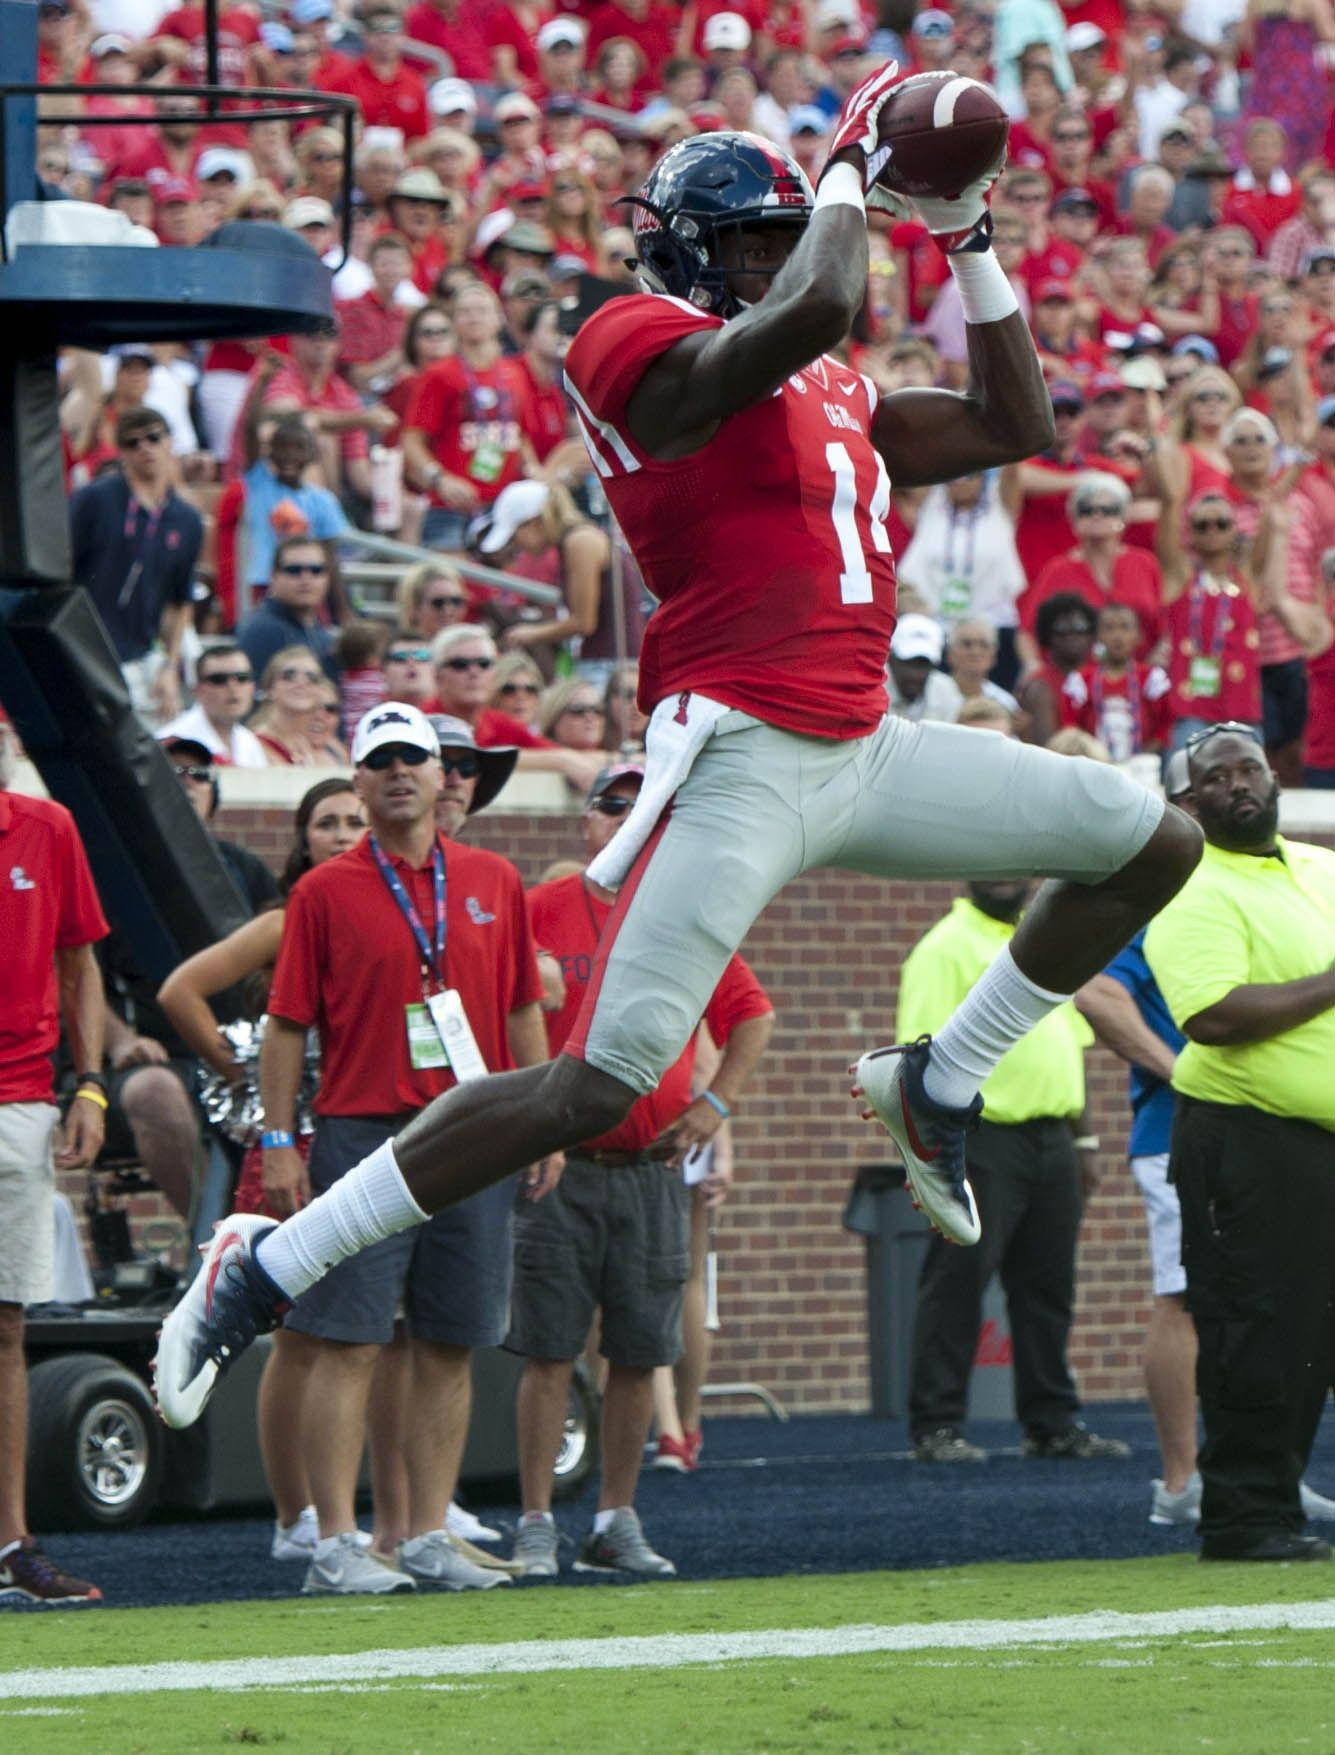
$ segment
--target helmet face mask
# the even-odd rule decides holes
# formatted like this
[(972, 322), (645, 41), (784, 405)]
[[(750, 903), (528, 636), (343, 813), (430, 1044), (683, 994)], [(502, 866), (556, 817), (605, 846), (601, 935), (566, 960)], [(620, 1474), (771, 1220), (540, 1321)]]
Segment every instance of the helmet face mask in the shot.
[[(814, 200), (810, 183), (796, 161), (772, 143), (750, 134), (721, 132), (691, 137), (668, 150), (636, 196), (626, 198), (634, 208), (635, 268), (645, 290), (676, 297), (726, 319), (746, 307), (727, 283), (732, 273), (770, 274), (775, 270), (742, 268), (741, 237), (748, 226), (790, 225), (800, 232), (809, 220)], [(725, 236), (736, 236), (739, 258), (733, 267), (724, 267), (720, 245)]]

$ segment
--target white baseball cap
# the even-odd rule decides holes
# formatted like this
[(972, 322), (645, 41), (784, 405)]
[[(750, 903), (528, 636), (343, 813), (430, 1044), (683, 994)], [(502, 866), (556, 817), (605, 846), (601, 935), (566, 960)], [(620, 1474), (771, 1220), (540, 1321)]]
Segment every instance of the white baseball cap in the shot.
[(475, 115), (478, 107), (476, 96), (469, 82), (457, 77), (445, 77), (434, 82), (428, 90), (428, 104), (433, 114), (439, 116), (460, 113)]
[(478, 543), (479, 551), (489, 554), (497, 553), (509, 544), (519, 526), (542, 513), (548, 502), (550, 490), (546, 483), (530, 480), (513, 482), (501, 491), (495, 502), (487, 526)]
[(254, 178), (254, 162), (246, 152), (224, 146), (211, 146), (199, 155), (193, 175), (198, 182), (205, 182), (221, 173), (230, 174), (238, 184), (245, 184)]
[(440, 749), (438, 738), (428, 718), (414, 705), (395, 701), (385, 701), (368, 711), (358, 722), (353, 737), (351, 756), (354, 765), (361, 765), (375, 749), (390, 745), (403, 745), (424, 750), (432, 757), (439, 757)]
[(577, 48), (583, 46), (585, 35), (583, 25), (575, 17), (565, 16), (551, 19), (539, 29), (536, 39), (537, 48), (545, 52), (560, 47)]
[(1100, 27), (1089, 21), (1079, 21), (1066, 30), (1066, 45), (1068, 52), (1079, 53), (1100, 46), (1107, 41), (1106, 35)]
[(703, 32), (703, 45), (706, 52), (718, 49), (744, 51), (750, 46), (752, 35), (750, 27), (745, 18), (739, 13), (724, 11), (715, 14), (706, 21)]
[(902, 660), (926, 659), (933, 664), (939, 664), (944, 648), (944, 634), (940, 625), (930, 617), (920, 614), (910, 613), (898, 620), (890, 645), (891, 655)]

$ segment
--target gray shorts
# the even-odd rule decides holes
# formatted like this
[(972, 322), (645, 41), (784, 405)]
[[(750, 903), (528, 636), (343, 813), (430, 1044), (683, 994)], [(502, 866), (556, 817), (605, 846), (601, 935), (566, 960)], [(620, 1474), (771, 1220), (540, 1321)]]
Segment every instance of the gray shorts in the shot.
[(522, 1202), (515, 1215), (515, 1263), (511, 1329), (505, 1344), (514, 1352), (540, 1359), (575, 1359), (583, 1349), (596, 1308), (602, 1308), (600, 1352), (614, 1364), (644, 1369), (673, 1363), (681, 1353), (681, 1315), (684, 1288), (688, 1277), (690, 1194), (679, 1168), (656, 1162), (602, 1168), (568, 1152), (565, 1171), (557, 1187), (539, 1202)]
[[(400, 1306), (410, 1333), (428, 1341), (468, 1348), (498, 1345), (506, 1332), (511, 1278), (511, 1222), (515, 1178), (509, 1178), (438, 1214), (421, 1226), (395, 1235), (338, 1264), (294, 1304), (285, 1326), (324, 1339), (347, 1343), (389, 1343)], [(331, 1117), (318, 1121), (309, 1163), (313, 1193), (322, 1193), (399, 1129), (407, 1118)]]
[(999, 879), (1040, 874), (1094, 884), (1112, 875), (1139, 853), (1163, 817), (1164, 801), (1113, 766), (1061, 755), (991, 733), (942, 723), (888, 718), (866, 739), (834, 741), (797, 735), (736, 711), (723, 715), (676, 795), (662, 829), (625, 884), (590, 985), (592, 1012), (583, 1016), (583, 1058), (640, 1093), (651, 1090), (688, 1041), (730, 958), (771, 898), (790, 880), (813, 867), (830, 866), (897, 879)]
[(37, 1101), (0, 1103), (0, 1303), (23, 1305), (49, 1301), (53, 1295), (53, 1200), (55, 1185), (52, 1151), (54, 1132), (61, 1115), (53, 1103)]

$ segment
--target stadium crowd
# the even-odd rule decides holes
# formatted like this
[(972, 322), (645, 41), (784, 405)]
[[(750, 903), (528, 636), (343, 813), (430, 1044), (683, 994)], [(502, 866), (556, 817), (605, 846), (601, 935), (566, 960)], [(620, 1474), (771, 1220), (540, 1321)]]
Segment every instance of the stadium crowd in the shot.
[[(1254, 727), (1284, 784), (1335, 787), (1335, 378), (1335, 14), (1326, 0), (983, 0), (924, 10), (898, 35), (856, 0), (610, 0), (555, 9), (525, 0), (230, 5), (220, 11), (221, 76), (233, 87), (313, 89), (354, 97), (360, 113), (350, 187), (337, 128), (204, 114), (178, 87), (203, 78), (203, 9), (144, 0), (39, 0), (41, 82), (160, 88), (151, 103), (98, 90), (74, 99), (88, 122), (43, 125), (39, 161), (45, 196), (104, 204), (167, 247), (191, 247), (223, 224), (285, 228), (329, 263), (336, 316), (321, 333), (188, 347), (144, 342), (62, 357), (62, 415), (76, 575), (96, 599), (130, 688), (206, 822), (222, 765), (357, 768), (358, 785), (310, 795), (282, 892), (370, 823), (378, 835), (413, 775), (424, 842), (407, 850), (408, 907), (359, 840), (358, 874), (420, 934), (432, 900), (420, 853), (453, 833), (505, 780), (488, 781), (488, 755), (564, 777), (593, 829), (634, 795), (645, 720), (635, 698), (635, 656), (652, 605), (608, 512), (560, 366), (581, 317), (633, 283), (633, 192), (664, 150), (697, 132), (743, 127), (787, 149), (814, 178), (845, 95), (886, 55), (907, 71), (949, 68), (993, 82), (1013, 115), (1008, 166), (992, 204), (996, 250), (1032, 330), (1048, 380), (1057, 433), (1047, 454), (930, 490), (892, 488), (886, 525), (899, 565), (899, 621), (886, 659), (891, 708), (1147, 767), (1222, 723)], [(365, 1332), (292, 1328), (276, 1366), (297, 1384), (343, 1344), (365, 1347), (355, 1386), (325, 1390), (337, 1488), (304, 1474), (271, 1412), (277, 1556), (309, 1558), (318, 1590), (400, 1590), (374, 1570), (406, 1545), (424, 1581), (488, 1589), (511, 1573), (465, 1541), (449, 1478), (430, 1481), (427, 1512), (392, 1512), (392, 1477), (444, 1431), (406, 1432), (379, 1462), (376, 1559), (346, 1525), (369, 1396), (392, 1422), (413, 1375), (371, 1384), (393, 1297)], [(955, 284), (924, 226), (873, 218), (868, 296), (840, 357), (879, 387), (966, 383), (965, 322)], [(512, 1019), (538, 1005), (538, 970), (523, 905), (482, 1071), (524, 1063)], [(324, 963), (313, 950), (300, 995), (278, 913), (257, 915), (266, 954), (230, 977), (278, 968), (279, 1016), (303, 1042)], [(258, 1194), (277, 1211), (314, 1174), (290, 1127), (269, 1127)], [(631, 1493), (650, 1413), (648, 1371), (671, 1361), (672, 1335), (628, 1348), (636, 1409), (619, 1461)], [(429, 553), (376, 600), (347, 562), (368, 531)], [(401, 703), (435, 727), (411, 765), (374, 725), (379, 703)], [(554, 1570), (544, 1449), (537, 1445), (526, 1509)], [(500, 1319), (426, 1336), (459, 1370)], [(1067, 1402), (1033, 1454), (1092, 1454)], [(666, 1575), (635, 1522), (605, 1569)], [(430, 1100), (431, 1080), (372, 1105), (377, 1128)], [(558, 591), (554, 609), (475, 572), (474, 562)], [(317, 846), (311, 811), (337, 797), (346, 840)], [(693, 1468), (699, 1427), (674, 1439), (668, 1414), (662, 1459)], [(726, 1120), (726, 1069), (687, 1109)], [(662, 1159), (639, 1138), (588, 1160)], [(612, 1498), (589, 1537), (593, 1556), (626, 1506)], [(79, 1094), (105, 1113), (107, 1092), (91, 1067)], [(687, 1202), (674, 1217), (685, 1284)], [(285, 1089), (295, 1105), (302, 1050), (295, 1047)]]
[[(202, 636), (236, 633), (260, 689), (266, 761), (330, 761), (398, 654), (458, 619), (487, 624), (498, 645), (481, 741), (615, 749), (611, 721), (528, 689), (576, 674), (602, 690), (618, 658), (631, 663), (650, 607), (609, 522), (560, 374), (569, 333), (599, 300), (630, 284), (632, 193), (664, 149), (700, 130), (748, 128), (787, 148), (814, 177), (842, 99), (875, 60), (892, 54), (905, 72), (946, 68), (992, 81), (1013, 116), (1008, 167), (992, 201), (996, 246), (1040, 347), (1058, 424), (1051, 451), (1006, 471), (932, 490), (894, 490), (887, 526), (901, 565), (901, 606), (937, 624), (906, 663), (939, 672), (925, 696), (912, 669), (896, 675), (900, 712), (946, 718), (984, 687), (1037, 742), (1068, 726), (1096, 735), (1118, 760), (1175, 747), (1202, 724), (1231, 717), (1259, 724), (1286, 784), (1335, 785), (1335, 666), (1329, 617), (1335, 528), (1335, 15), (1327, 0), (986, 0), (921, 11), (901, 36), (857, 0), (603, 0), (564, 7), (496, 0), (229, 5), (220, 12), (220, 77), (238, 88), (311, 88), (355, 98), (360, 114), (350, 188), (338, 129), (307, 122), (245, 122), (237, 105), (215, 121), (173, 87), (203, 77), (203, 10), (147, 0), (41, 0), (40, 80), (161, 87), (153, 102), (100, 91), (75, 100), (88, 121), (43, 128), (39, 168), (50, 193), (106, 204), (168, 246), (192, 245), (225, 221), (287, 228), (334, 269), (335, 318), (327, 334), (189, 347), (134, 345), (65, 359), (63, 419), (75, 524), (98, 554), (126, 499), (100, 479), (137, 450), (166, 452), (122, 524), (141, 569), (114, 634), (147, 708), (170, 717)], [(965, 381), (964, 321), (944, 260), (921, 225), (874, 215), (867, 300), (842, 355), (882, 387)], [(406, 585), (394, 627), (339, 578), (338, 553), (360, 526), (440, 552), (439, 572)], [(555, 612), (458, 575), (453, 552), (560, 588)], [(341, 728), (290, 671), (289, 644), (309, 645), (342, 693)], [(290, 575), (277, 552), (294, 535), (324, 544), (328, 577)], [(1074, 639), (1071, 593), (1089, 607), (1094, 639)], [(564, 771), (585, 786), (595, 769), (574, 759)]]

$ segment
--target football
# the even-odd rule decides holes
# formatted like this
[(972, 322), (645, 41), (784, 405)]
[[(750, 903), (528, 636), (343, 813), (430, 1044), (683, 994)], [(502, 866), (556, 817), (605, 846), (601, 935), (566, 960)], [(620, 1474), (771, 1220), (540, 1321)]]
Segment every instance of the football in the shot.
[(937, 71), (911, 76), (894, 88), (879, 115), (879, 140), (890, 153), (875, 182), (898, 195), (953, 199), (978, 178), (1003, 163), (1009, 127), (1009, 117), (992, 91), (980, 82), (948, 71)]

